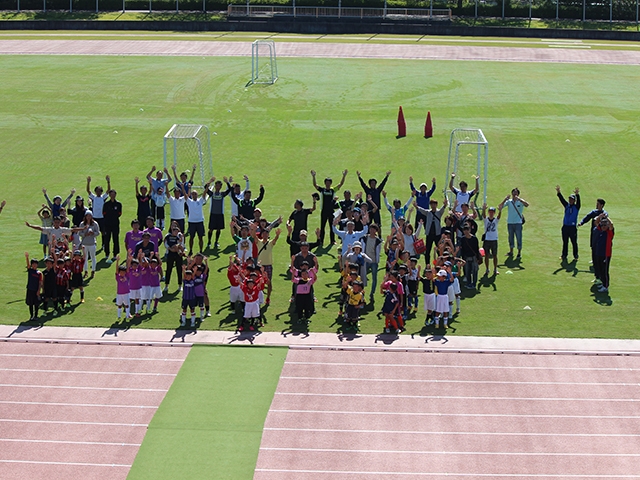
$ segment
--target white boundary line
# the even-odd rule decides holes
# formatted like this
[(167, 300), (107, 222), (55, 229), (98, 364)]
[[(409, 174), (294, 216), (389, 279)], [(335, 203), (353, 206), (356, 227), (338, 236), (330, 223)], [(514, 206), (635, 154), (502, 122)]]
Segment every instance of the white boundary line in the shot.
[(131, 446), (138, 447), (142, 444), (138, 443), (108, 442), (100, 442), (78, 441), (54, 440), (26, 439), (20, 439), (0, 438), (0, 442), (9, 442), (32, 443), (43, 443), (62, 444), (85, 445), (112, 446)]
[(44, 406), (46, 405), (57, 406), (84, 407), (115, 408), (149, 409), (157, 409), (159, 406), (137, 405), (127, 405), (105, 404), (92, 404), (53, 402), (45, 402), (23, 401), (16, 401), (0, 400), (0, 404), (32, 405), (37, 405)]
[(599, 382), (552, 382), (530, 381), (506, 381), (484, 380), (463, 380), (419, 379), (385, 378), (338, 377), (317, 377), (295, 376), (281, 376), (280, 379), (293, 380), (335, 381), (346, 381), (353, 382), (357, 381), (372, 382), (430, 383), (437, 383), (441, 384), (452, 383), (479, 384), (532, 385), (558, 385), (605, 386), (614, 386), (618, 387), (623, 386), (636, 387), (640, 387), (640, 383)]
[(477, 436), (481, 435), (492, 436), (524, 436), (543, 437), (547, 436), (562, 437), (604, 437), (639, 438), (640, 434), (628, 434), (616, 433), (612, 434), (598, 433), (546, 433), (524, 432), (479, 432), (475, 431), (469, 432), (455, 431), (457, 432), (435, 431), (426, 431), (422, 430), (418, 431), (388, 430), (350, 429), (301, 428), (271, 427), (265, 427), (264, 431), (279, 431), (302, 432), (319, 433), (323, 432), (330, 433), (352, 433), (375, 434), (431, 435), (446, 435), (453, 436), (458, 435)]
[(184, 362), (184, 359), (158, 358), (148, 358), (126, 357), (105, 357), (89, 356), (67, 355), (57, 355), (35, 354), (18, 354), (0, 353), (0, 357), (17, 357), (40, 358), (52, 358), (75, 359), (85, 359), (108, 360), (131, 361), (144, 361), (167, 362)]
[(10, 463), (27, 464), (50, 465), (78, 466), (101, 467), (106, 467), (131, 468), (132, 464), (109, 464), (91, 463), (69, 462), (52, 462), (40, 461), (18, 460), (14, 460), (0, 459), (0, 463)]
[(0, 384), (0, 387), (8, 387), (17, 388), (21, 387), (28, 388), (41, 388), (48, 389), (52, 388), (59, 389), (68, 389), (91, 390), (119, 391), (133, 391), (156, 392), (163, 392), (167, 393), (168, 389), (134, 388), (110, 387), (100, 387), (78, 386), (67, 386), (45, 385), (38, 385), (16, 384)]
[(518, 401), (573, 401), (608, 402), (640, 402), (640, 399), (631, 398), (627, 399), (609, 398), (595, 398), (543, 397), (509, 397), (487, 396), (457, 396), (451, 395), (447, 396), (443, 395), (404, 395), (382, 394), (360, 394), (338, 393), (313, 393), (281, 392), (276, 391), (274, 395), (293, 396), (307, 396), (330, 397), (355, 397), (378, 398), (423, 399), (444, 400), (442, 399), (453, 400), (488, 400), (493, 401), (497, 400)]
[(355, 416), (358, 415), (410, 416), (415, 417), (419, 416), (434, 417), (470, 417), (493, 418), (557, 418), (561, 419), (565, 418), (578, 419), (615, 419), (640, 420), (640, 416), (628, 415), (565, 415), (543, 414), (521, 414), (497, 413), (493, 414), (479, 413), (449, 413), (427, 412), (395, 412), (383, 411), (379, 412), (373, 411), (354, 411), (310, 410), (286, 409), (270, 409), (270, 412), (279, 413), (318, 414), (329, 414), (333, 415), (340, 414)]
[(90, 371), (66, 370), (29, 369), (13, 368), (0, 368), (0, 371), (13, 372), (45, 373), (54, 373), (77, 374), (104, 375), (126, 375), (149, 376), (169, 376), (174, 377), (178, 374), (172, 373), (158, 373), (150, 372), (146, 373), (136, 372), (112, 372)]
[(0, 419), (0, 423), (2, 422), (19, 423), (32, 423), (53, 424), (76, 425), (89, 425), (112, 426), (137, 427), (143, 427), (147, 428), (148, 424), (124, 423), (95, 422), (80, 422), (66, 421), (44, 420), (22, 419)]
[(515, 473), (511, 474), (491, 473), (461, 473), (439, 472), (403, 472), (389, 471), (385, 472), (367, 471), (331, 470), (314, 470), (292, 469), (279, 469), (255, 468), (255, 472), (276, 473), (299, 473), (322, 474), (358, 475), (363, 476), (367, 475), (386, 476), (424, 476), (431, 477), (435, 476), (458, 477), (484, 477), (497, 478), (501, 477), (514, 478), (594, 478), (598, 479), (603, 478), (640, 478), (640, 475), (588, 474), (527, 474)]
[(625, 453), (585, 453), (541, 452), (481, 452), (459, 451), (415, 450), (377, 450), (355, 449), (342, 449), (304, 448), (266, 447), (260, 447), (260, 450), (271, 451), (315, 452), (324, 453), (333, 453), (337, 452), (344, 453), (355, 453), (360, 454), (364, 453), (385, 454), (408, 454), (431, 455), (476, 455), (480, 456), (484, 455), (495, 456), (542, 456), (546, 457), (550, 456), (569, 457), (576, 456), (580, 457), (584, 456), (595, 457), (640, 457), (640, 453), (623, 454)]
[[(579, 371), (610, 371), (623, 372), (628, 371), (635, 372), (640, 371), (640, 368), (622, 368), (612, 367), (608, 368), (571, 367), (525, 366), (491, 365), (489, 366), (483, 365), (455, 365), (433, 364), (402, 364), (401, 368), (440, 368), (463, 369), (487, 369), (542, 370), (556, 370)], [(318, 365), (328, 366), (369, 367), (373, 367), (398, 368), (398, 365), (394, 364), (364, 363), (357, 363), (343, 362), (339, 363), (329, 362), (313, 362), (285, 361), (285, 365), (309, 365), (313, 366)]]

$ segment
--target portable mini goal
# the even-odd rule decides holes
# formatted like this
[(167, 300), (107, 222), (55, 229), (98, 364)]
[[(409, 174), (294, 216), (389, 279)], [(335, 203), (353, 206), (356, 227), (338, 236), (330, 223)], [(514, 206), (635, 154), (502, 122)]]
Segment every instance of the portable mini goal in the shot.
[[(451, 132), (445, 187), (451, 205), (455, 200), (455, 196), (448, 188), (451, 173), (456, 173), (454, 184), (458, 189), (457, 183), (463, 180), (467, 182), (470, 190), (474, 188), (475, 182), (472, 175), (478, 175), (480, 179), (480, 189), (473, 198), (476, 208), (481, 208), (482, 204), (486, 203), (488, 179), (488, 142), (481, 129), (465, 128), (458, 128)], [(477, 200), (481, 193), (482, 203)]]
[(213, 175), (212, 157), (211, 152), (209, 131), (206, 125), (174, 124), (164, 137), (164, 167), (169, 169), (169, 165), (175, 165), (178, 175), (182, 172), (191, 170), (194, 164), (198, 167), (194, 180), (194, 187), (202, 188), (210, 179)]
[(257, 40), (252, 43), (252, 74), (251, 79), (247, 84), (247, 86), (254, 84), (274, 84), (278, 78), (275, 43), (271, 40)]

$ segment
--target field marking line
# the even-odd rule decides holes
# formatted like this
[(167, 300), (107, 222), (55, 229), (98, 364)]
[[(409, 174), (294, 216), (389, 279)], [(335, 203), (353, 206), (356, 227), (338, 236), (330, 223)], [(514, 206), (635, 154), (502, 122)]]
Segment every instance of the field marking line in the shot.
[(512, 474), (488, 473), (460, 473), (438, 472), (402, 472), (390, 471), (386, 472), (366, 471), (332, 470), (316, 470), (256, 468), (255, 472), (276, 473), (299, 473), (322, 474), (358, 475), (395, 476), (426, 476), (431, 477), (435, 476), (458, 477), (484, 477), (497, 478), (502, 477), (525, 478), (593, 478), (597, 479), (612, 478), (640, 478), (640, 475), (632, 475), (592, 474), (526, 474), (516, 473)]
[(328, 414), (337, 415), (335, 414), (353, 415), (373, 415), (396, 416), (416, 416), (439, 417), (470, 417), (493, 418), (556, 418), (587, 419), (615, 419), (640, 420), (640, 416), (628, 415), (613, 415), (609, 416), (603, 415), (566, 415), (544, 414), (523, 414), (495, 413), (489, 414), (475, 413), (448, 413), (426, 412), (396, 412), (382, 411), (378, 412), (372, 411), (354, 411), (310, 410), (286, 409), (270, 409), (270, 412), (281, 413), (289, 413)]
[(174, 377), (178, 374), (172, 373), (137, 372), (111, 372), (89, 371), (67, 370), (30, 369), (16, 368), (0, 368), (0, 371), (13, 372), (45, 373), (55, 373), (78, 374), (103, 375), (126, 375), (149, 376), (169, 376)]
[(109, 464), (91, 463), (69, 462), (52, 462), (40, 461), (18, 460), (0, 459), (0, 463), (10, 463), (27, 464), (50, 465), (78, 466), (101, 467), (110, 467), (127, 468), (131, 468), (132, 465), (128, 464)]
[(303, 448), (269, 447), (260, 447), (260, 450), (273, 451), (313, 452), (319, 452), (362, 453), (389, 454), (409, 454), (432, 455), (476, 455), (507, 456), (557, 456), (561, 457), (574, 456), (605, 457), (640, 457), (640, 454), (636, 453), (627, 454), (621, 453), (573, 453), (551, 452), (481, 452), (459, 451), (441, 451), (407, 450), (377, 450), (355, 449)]
[(0, 387), (11, 387), (16, 388), (20, 387), (29, 388), (42, 388), (49, 389), (47, 388), (66, 389), (93, 390), (118, 391), (133, 391), (156, 392), (167, 392), (169, 389), (134, 388), (112, 387), (98, 387), (76, 386), (43, 385), (14, 384), (0, 384)]
[[(630, 372), (640, 371), (640, 368), (594, 367), (596, 368), (580, 367), (556, 367), (534, 366), (513, 366), (491, 365), (487, 366), (483, 365), (455, 365), (433, 364), (403, 364), (401, 368), (440, 368), (463, 369), (472, 369), (525, 370), (549, 370), (586, 371), (590, 372), (595, 371), (632, 371)], [(391, 364), (369, 363), (331, 362), (312, 362), (290, 361), (285, 361), (285, 365), (312, 365), (332, 366), (377, 367), (397, 368), (399, 365)]]
[(112, 426), (137, 427), (143, 427), (147, 428), (148, 424), (124, 423), (95, 422), (82, 422), (66, 421), (44, 420), (20, 419), (6, 419), (0, 418), (0, 422), (17, 423), (32, 423), (53, 424), (76, 425), (89, 425)]
[(357, 381), (384, 382), (430, 383), (439, 383), (443, 384), (448, 383), (480, 384), (531, 385), (564, 385), (603, 386), (626, 386), (639, 387), (640, 383), (597, 382), (551, 382), (529, 381), (505, 381), (483, 380), (451, 380), (429, 379), (374, 378), (348, 377), (329, 377), (281, 376), (280, 379), (301, 380), (330, 381), (348, 381), (353, 382)]
[(553, 397), (510, 397), (488, 396), (465, 396), (443, 395), (405, 395), (383, 394), (362, 394), (340, 393), (334, 393), (280, 392), (276, 391), (274, 395), (293, 396), (307, 396), (330, 397), (354, 397), (377, 398), (426, 399), (440, 400), (444, 399), (451, 400), (489, 400), (493, 401), (497, 400), (518, 401), (568, 401), (619, 402), (640, 402), (640, 399), (630, 398), (632, 399), (604, 398), (573, 398), (565, 397), (561, 398)]
[(543, 437), (547, 436), (574, 437), (612, 437), (633, 438), (640, 437), (640, 434), (618, 434), (590, 433), (545, 433), (523, 432), (460, 432), (428, 431), (382, 430), (356, 429), (336, 429), (314, 428), (298, 428), (276, 427), (265, 427), (264, 431), (281, 431), (323, 433), (359, 433), (370, 434), (374, 433), (391, 434), (424, 435), (467, 435), (476, 436), (480, 435), (493, 436), (526, 436)]
[(184, 359), (160, 358), (149, 358), (127, 357), (109, 357), (89, 356), (67, 355), (57, 355), (35, 354), (16, 354), (0, 353), (0, 357), (17, 357), (40, 358), (51, 358), (58, 359), (56, 358), (71, 359), (86, 359), (109, 360), (141, 361), (173, 362), (184, 362)]
[(138, 447), (142, 444), (138, 443), (108, 442), (73, 441), (59, 440), (24, 439), (20, 439), (0, 438), (0, 442), (9, 442), (32, 443), (45, 443), (62, 444), (85, 445), (113, 446), (133, 446)]
[(55, 406), (86, 407), (113, 408), (121, 408), (144, 409), (157, 409), (159, 406), (135, 405), (128, 405), (106, 404), (97, 404), (75, 403), (51, 402), (20, 401), (16, 401), (0, 400), (0, 404), (34, 405), (40, 405), (38, 406), (48, 405)]

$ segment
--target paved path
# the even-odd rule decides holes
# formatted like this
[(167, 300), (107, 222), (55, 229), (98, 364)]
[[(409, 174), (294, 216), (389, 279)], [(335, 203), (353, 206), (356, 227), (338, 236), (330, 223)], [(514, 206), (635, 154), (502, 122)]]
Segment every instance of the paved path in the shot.
[[(640, 51), (622, 50), (607, 50), (564, 48), (550, 48), (545, 45), (538, 48), (530, 48), (486, 46), (408, 45), (384, 44), (297, 42), (276, 42), (277, 57), (342, 58), (411, 59), (430, 60), (462, 60), (487, 61), (531, 62), (640, 65)], [(251, 56), (251, 42), (135, 40), (88, 40), (82, 39), (62, 40), (52, 39), (50, 40), (0, 40), (0, 54), (104, 55), (205, 56)]]
[(250, 345), (291, 346), (298, 348), (328, 347), (337, 349), (420, 350), (479, 352), (510, 352), (555, 353), (562, 352), (570, 354), (579, 353), (624, 354), (640, 355), (640, 340), (590, 339), (496, 337), (434, 336), (425, 337), (408, 335), (338, 335), (334, 333), (284, 334), (277, 332), (262, 332), (235, 334), (233, 332), (183, 329), (170, 330), (135, 329), (123, 330), (104, 328), (62, 327), (45, 326), (41, 327), (29, 327), (0, 325), (0, 346), (3, 341), (51, 342), (86, 343), (161, 344), (165, 345), (180, 344)]

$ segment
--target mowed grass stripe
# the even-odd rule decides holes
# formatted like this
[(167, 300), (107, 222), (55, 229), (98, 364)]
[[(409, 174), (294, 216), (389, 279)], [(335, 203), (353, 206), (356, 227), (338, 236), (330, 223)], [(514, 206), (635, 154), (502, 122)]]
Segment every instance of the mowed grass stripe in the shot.
[(253, 477), (265, 419), (274, 394), (287, 351), (286, 348), (261, 347), (257, 348), (194, 346), (153, 419), (128, 477), (133, 480), (188, 478), (192, 480), (225, 478), (248, 479)]

